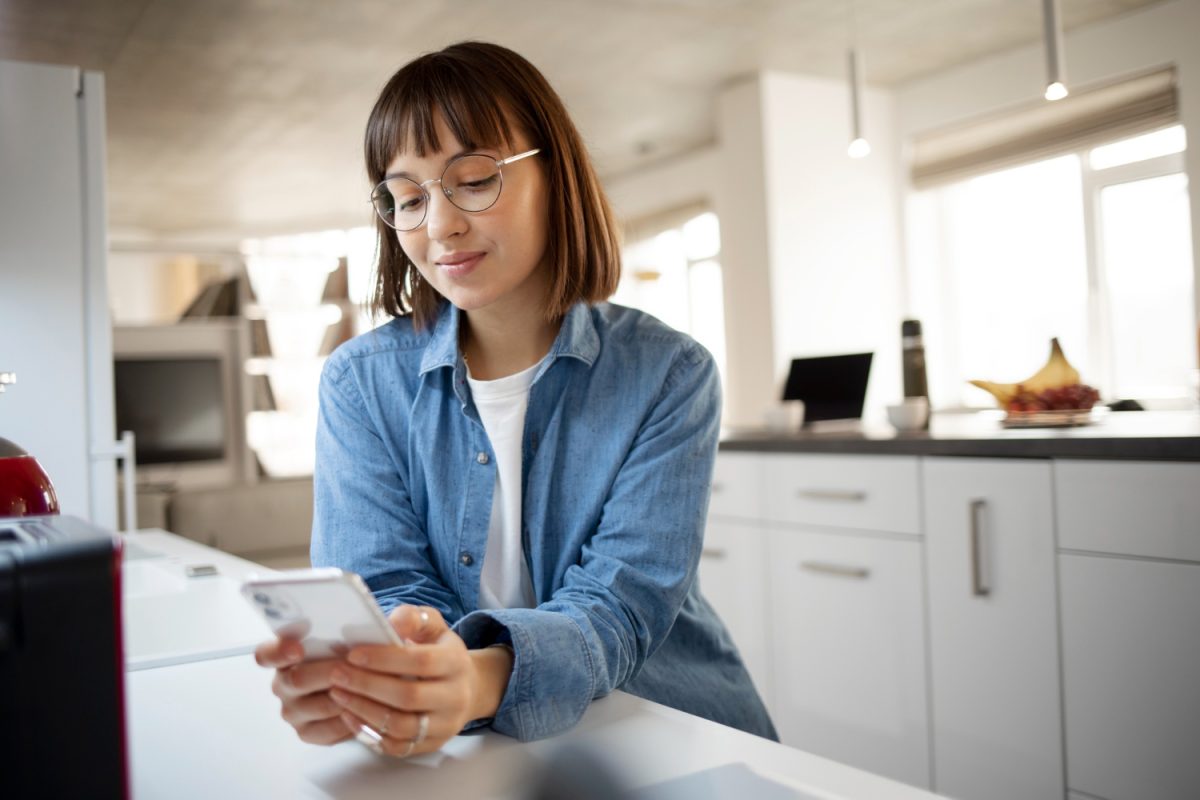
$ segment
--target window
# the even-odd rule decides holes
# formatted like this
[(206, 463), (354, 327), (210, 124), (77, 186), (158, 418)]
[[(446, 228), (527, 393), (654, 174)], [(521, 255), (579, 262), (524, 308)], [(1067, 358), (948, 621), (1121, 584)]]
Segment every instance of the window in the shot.
[(990, 398), (965, 382), (973, 378), (1010, 382), (1026, 377), (1042, 364), (1051, 337), (1058, 337), (1069, 359), (1079, 368), (1083, 381), (1099, 388), (1103, 399), (1134, 398), (1151, 408), (1181, 405), (1194, 399), (1196, 367), (1194, 280), (1186, 176), (1183, 170), (1184, 130), (1179, 125), (1009, 169), (1000, 170), (913, 194), (909, 199), (909, 272), (912, 311), (925, 322), (932, 400), (940, 407), (990, 404)]
[(625, 247), (622, 280), (612, 301), (647, 312), (674, 328), (689, 334), (713, 354), (724, 383), (726, 357), (722, 273), (720, 263), (720, 235), (717, 217), (711, 210), (676, 216), (664, 224), (645, 226), (631, 233)]

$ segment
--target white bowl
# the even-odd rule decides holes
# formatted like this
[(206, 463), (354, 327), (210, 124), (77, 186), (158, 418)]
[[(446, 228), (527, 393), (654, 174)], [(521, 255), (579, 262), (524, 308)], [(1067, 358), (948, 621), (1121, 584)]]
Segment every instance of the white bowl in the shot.
[(902, 431), (910, 431), (923, 429), (928, 419), (929, 413), (929, 407), (927, 399), (923, 397), (904, 398), (903, 403), (887, 406), (887, 412), (889, 420), (896, 429)]

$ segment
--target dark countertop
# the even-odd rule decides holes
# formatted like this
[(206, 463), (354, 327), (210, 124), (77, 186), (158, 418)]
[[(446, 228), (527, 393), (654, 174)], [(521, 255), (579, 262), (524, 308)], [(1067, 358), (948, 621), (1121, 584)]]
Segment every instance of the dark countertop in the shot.
[(1081, 427), (1009, 429), (1001, 428), (1002, 411), (934, 414), (930, 432), (898, 432), (889, 425), (866, 423), (856, 429), (821, 428), (793, 433), (756, 429), (723, 429), (719, 448), (723, 452), (775, 452), (837, 454), (923, 455), (941, 456), (1200, 461), (1200, 411), (1177, 411), (1111, 412), (1098, 417), (1094, 423)]

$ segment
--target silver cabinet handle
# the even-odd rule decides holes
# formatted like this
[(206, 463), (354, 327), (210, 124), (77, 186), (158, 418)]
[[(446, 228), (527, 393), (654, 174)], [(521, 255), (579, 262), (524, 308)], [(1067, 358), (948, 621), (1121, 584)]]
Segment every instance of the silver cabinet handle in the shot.
[(868, 494), (864, 491), (850, 490), (797, 489), (796, 494), (798, 498), (805, 499), (827, 501), (856, 502), (862, 502), (866, 500)]
[(975, 499), (970, 502), (970, 550), (972, 594), (978, 597), (990, 596), (991, 588), (983, 563), (985, 543), (983, 539), (982, 515), (986, 505), (986, 501), (982, 499)]
[(726, 549), (718, 548), (702, 547), (701, 557), (714, 560), (722, 560), (726, 558), (727, 554)]
[(805, 561), (799, 564), (799, 568), (803, 570), (842, 577), (861, 579), (869, 578), (870, 570), (866, 568), (849, 566), (820, 562)]

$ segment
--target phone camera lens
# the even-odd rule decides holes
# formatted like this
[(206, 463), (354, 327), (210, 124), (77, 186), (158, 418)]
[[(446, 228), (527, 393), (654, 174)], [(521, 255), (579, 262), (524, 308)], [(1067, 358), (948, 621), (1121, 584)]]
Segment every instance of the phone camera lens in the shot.
[(270, 605), (271, 601), (270, 596), (262, 592), (256, 592), (253, 596), (254, 601), (259, 604), (265, 606)]
[(283, 617), (282, 613), (275, 609), (270, 607), (267, 607), (264, 612), (267, 616), (273, 619), (279, 619)]

